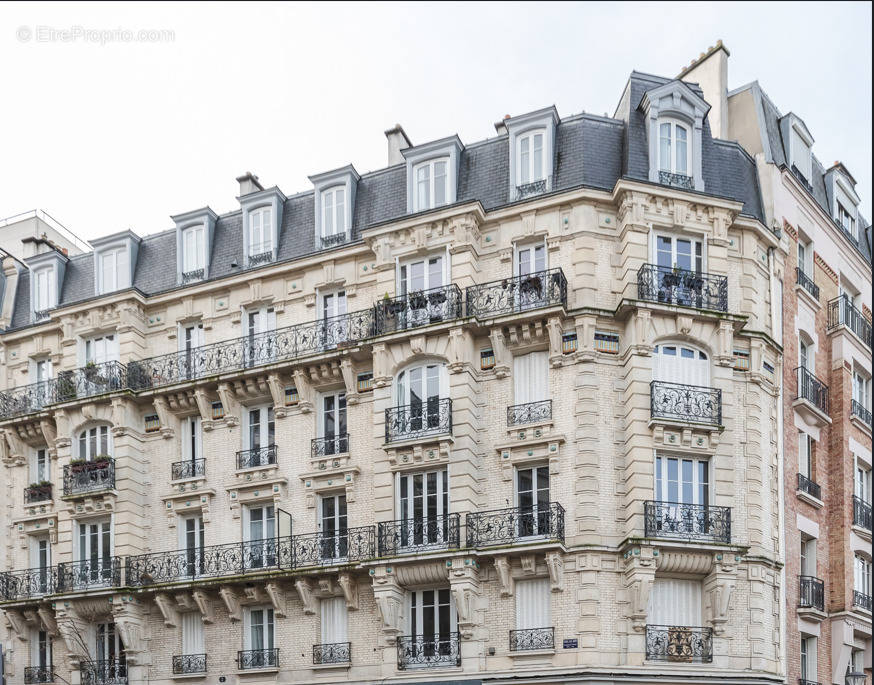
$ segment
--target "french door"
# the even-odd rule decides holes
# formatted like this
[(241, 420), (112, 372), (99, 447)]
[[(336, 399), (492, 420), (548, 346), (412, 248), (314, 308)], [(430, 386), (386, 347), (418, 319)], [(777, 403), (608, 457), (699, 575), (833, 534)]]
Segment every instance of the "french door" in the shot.
[(710, 383), (709, 373), (710, 369), (708, 356), (702, 351), (686, 346), (674, 344), (662, 344), (655, 347), (653, 357), (653, 380), (687, 385), (709, 387)]
[(656, 503), (655, 522), (655, 530), (668, 534), (672, 533), (693, 534), (709, 534), (713, 525), (708, 508), (710, 498), (709, 461), (690, 458), (657, 455), (655, 462), (655, 497)]
[(425, 429), (438, 428), (440, 424), (440, 398), (445, 392), (442, 366), (437, 364), (407, 368), (398, 375), (397, 386), (397, 392), (398, 404), (408, 408), (404, 418), (409, 425), (404, 426), (405, 432), (412, 432)]
[(514, 357), (513, 371), (514, 391), (514, 401), (516, 405), (538, 402), (549, 399), (548, 370), (548, 353), (544, 351), (538, 351)]
[(78, 523), (78, 531), (77, 562), (74, 566), (74, 584), (87, 586), (97, 583), (111, 584), (113, 579), (111, 522), (107, 520)]
[(528, 537), (550, 535), (550, 493), (549, 472), (548, 465), (517, 469), (516, 490), (517, 505), (519, 513), (517, 533), (519, 537)]
[(321, 637), (321, 644), (335, 644), (348, 642), (348, 611), (343, 597), (333, 597), (320, 599)]
[(44, 481), (48, 481), (50, 476), (49, 469), (49, 458), (46, 448), (40, 448), (35, 451), (31, 465), (31, 475), (30, 482), (38, 484)]
[(347, 312), (347, 300), (345, 290), (322, 295), (322, 344), (324, 348), (329, 349), (348, 341), (348, 322), (344, 316)]
[(655, 235), (655, 259), (657, 274), (658, 300), (662, 302), (691, 306), (701, 306), (703, 302), (703, 282), (700, 275), (704, 270), (704, 243), (698, 239), (665, 235)]
[(96, 628), (95, 665), (98, 670), (97, 678), (98, 682), (116, 682), (126, 675), (126, 657), (123, 643), (113, 622), (98, 624)]
[(204, 344), (203, 328), (203, 324), (197, 324), (184, 327), (181, 332), (180, 341), (181, 373), (186, 378), (195, 378), (201, 376), (204, 372), (204, 360), (201, 348)]
[(275, 462), (275, 458), (271, 453), (270, 447), (275, 445), (275, 423), (274, 408), (269, 406), (248, 409), (248, 424), (245, 436), (247, 441), (244, 447), (250, 452), (246, 465), (248, 467), (264, 466)]
[(399, 290), (404, 299), (405, 308), (401, 315), (405, 318), (400, 328), (409, 328), (447, 319), (452, 305), (442, 290), (435, 290), (445, 285), (444, 256), (435, 256), (410, 262), (399, 265)]
[(273, 307), (249, 310), (245, 312), (245, 333), (246, 337), (245, 354), (246, 363), (250, 366), (270, 362), (276, 358), (276, 346), (275, 336), (270, 334), (276, 330), (276, 322), (275, 311)]
[(345, 494), (323, 495), (320, 500), (319, 521), (321, 556), (323, 560), (334, 560), (348, 557), (348, 537), (347, 506)]
[(182, 425), (183, 442), (182, 447), (182, 452), (184, 459), (184, 463), (180, 473), (173, 476), (183, 478), (198, 476), (197, 462), (203, 457), (202, 444), (202, 435), (201, 418), (198, 416), (192, 416), (183, 420)]
[(856, 496), (863, 501), (870, 504), (871, 500), (871, 471), (863, 467), (857, 463), (855, 470), (854, 488)]
[(270, 608), (254, 608), (246, 610), (245, 618), (248, 625), (244, 626), (244, 650), (252, 652), (248, 655), (245, 668), (260, 668), (276, 665), (273, 653), (274, 645), (274, 610)]
[(52, 641), (47, 631), (41, 630), (31, 632), (30, 649), (30, 666), (39, 670), (38, 678), (31, 682), (52, 682), (46, 679), (51, 671), (53, 663), (52, 645)]
[(52, 589), (50, 584), (51, 570), (51, 551), (49, 537), (30, 538), (30, 568), (32, 569), (31, 584), (29, 591), (30, 594), (48, 594)]
[(319, 415), (319, 432), (324, 441), (324, 455), (330, 455), (348, 452), (347, 413), (346, 392), (323, 395), (321, 411)]
[(276, 524), (275, 509), (273, 505), (265, 505), (261, 506), (252, 506), (244, 508), (244, 567), (248, 569), (269, 567), (276, 565)]
[(97, 457), (104, 456), (111, 456), (112, 447), (111, 442), (111, 437), (108, 426), (104, 425), (90, 427), (82, 431), (79, 435), (78, 444), (79, 458), (89, 461), (94, 461)]
[(118, 361), (119, 357), (118, 344), (114, 334), (107, 335), (85, 340), (85, 364), (100, 364), (111, 361)]
[(515, 255), (516, 265), (516, 273), (518, 277), (518, 286), (514, 292), (515, 305), (517, 309), (527, 309), (540, 306), (548, 295), (547, 291), (548, 285), (546, 272), (547, 267), (546, 248), (544, 244), (536, 244), (517, 248)]
[(521, 630), (543, 629), (552, 627), (550, 604), (550, 591), (549, 580), (545, 578), (527, 580), (520, 580), (515, 582), (516, 610), (516, 629)]
[(446, 470), (439, 470), (409, 474), (397, 474), (398, 500), (398, 517), (402, 521), (399, 542), (400, 547), (442, 545), (449, 542), (448, 515), (448, 474)]
[(205, 569), (204, 548), (205, 536), (204, 523), (202, 517), (198, 515), (183, 517), (179, 526), (180, 546), (184, 555), (184, 561), (181, 571), (183, 576), (196, 576), (204, 573)]
[(182, 651), (182, 655), (189, 656), (205, 654), (203, 622), (200, 612), (186, 612), (181, 615)]
[(412, 638), (410, 649), (414, 651), (411, 665), (428, 666), (430, 661), (443, 661), (452, 654), (453, 645), (452, 634), (457, 631), (457, 617), (455, 607), (449, 589), (412, 590), (408, 595), (409, 631)]

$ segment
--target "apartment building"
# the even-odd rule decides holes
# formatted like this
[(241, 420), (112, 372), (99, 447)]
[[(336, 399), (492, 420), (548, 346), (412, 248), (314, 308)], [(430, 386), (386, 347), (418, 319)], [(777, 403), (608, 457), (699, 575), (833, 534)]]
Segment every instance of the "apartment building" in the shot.
[[(92, 241), (90, 253), (5, 260), (0, 419), (6, 565), (0, 580), (10, 683), (306, 683), (713, 682), (755, 685), (784, 682), (786, 671), (780, 430), (784, 373), (781, 275), (792, 267), (787, 231), (774, 231), (765, 211), (756, 160), (738, 144), (713, 136), (711, 103), (697, 84), (633, 72), (612, 117), (560, 116), (553, 106), (501, 120), (493, 138), (465, 144), (456, 135), (414, 146), (400, 126), (388, 130), (388, 167), (360, 175), (352, 165), (311, 176), (313, 189), (290, 195), (248, 173), (240, 177), (239, 210), (219, 216), (207, 206), (172, 216), (172, 229), (142, 238), (129, 230)], [(45, 268), (57, 298), (46, 310), (34, 308)]]

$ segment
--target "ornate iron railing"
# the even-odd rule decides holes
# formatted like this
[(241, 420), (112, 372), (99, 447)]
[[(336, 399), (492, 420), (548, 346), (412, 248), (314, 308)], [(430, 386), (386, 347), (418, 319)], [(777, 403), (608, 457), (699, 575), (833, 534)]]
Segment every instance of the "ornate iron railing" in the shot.
[(115, 488), (115, 459), (105, 457), (88, 462), (72, 463), (64, 466), (63, 475), (63, 492), (64, 496), (82, 495)]
[(872, 505), (859, 497), (854, 495), (853, 500), (853, 524), (870, 531), (872, 530)]
[(554, 649), (554, 627), (546, 627), (542, 628), (524, 629), (509, 630), (509, 650), (513, 652), (518, 651), (522, 651)]
[(507, 425), (519, 425), (547, 420), (552, 418), (552, 399), (509, 406), (507, 409)]
[(194, 654), (192, 655), (174, 655), (172, 659), (172, 664), (173, 674), (185, 674), (206, 673), (207, 669), (207, 654)]
[(557, 268), (524, 275), (511, 277), (483, 284), (470, 286), (466, 290), (466, 312), (468, 316), (475, 316), (481, 319), (509, 313), (567, 304), (567, 282), (562, 270)]
[(175, 480), (186, 479), (205, 476), (205, 457), (198, 459), (191, 459), (175, 462), (171, 466), (171, 480)]
[(808, 276), (800, 267), (795, 267), (796, 275), (796, 283), (804, 288), (814, 299), (819, 300), (819, 295), (820, 289), (815, 283), (812, 277)]
[(710, 663), (713, 657), (712, 642), (712, 629), (707, 627), (698, 627), (655, 625), (647, 624), (646, 629), (646, 659), (656, 661), (703, 663)]
[(448, 398), (429, 398), (422, 403), (386, 408), (385, 413), (385, 442), (389, 443), (416, 439), (436, 435), (452, 433), (452, 400)]
[(341, 245), (347, 242), (347, 234), (345, 232), (321, 237), (321, 246), (323, 250)]
[(373, 559), (376, 555), (375, 526), (365, 526), (345, 529), (332, 534), (320, 532), (294, 535), (291, 539), (291, 567), (295, 568), (343, 563)]
[(821, 611), (824, 610), (824, 581), (814, 576), (799, 575), (799, 607), (806, 608), (813, 608)]
[(638, 299), (654, 302), (726, 312), (728, 311), (728, 296), (727, 277), (673, 267), (666, 267), (653, 264), (644, 264), (638, 271)]
[(27, 504), (33, 504), (52, 500), (52, 484), (46, 484), (44, 485), (30, 485), (24, 489), (24, 502)]
[(246, 469), (255, 468), (260, 466), (275, 465), (277, 462), (277, 451), (275, 443), (261, 447), (245, 450), (241, 450), (236, 453), (238, 469)]
[(458, 631), (432, 635), (400, 636), (396, 639), (397, 649), (398, 668), (402, 670), (413, 668), (460, 666), (461, 660), (459, 643), (460, 639)]
[(798, 490), (818, 499), (821, 499), (821, 489), (820, 485), (802, 474), (798, 472), (797, 476), (798, 484)]
[(659, 183), (663, 185), (667, 185), (688, 190), (694, 190), (694, 185), (693, 178), (685, 174), (675, 173), (663, 170), (659, 170)]
[(807, 191), (812, 194), (813, 190), (812, 186), (810, 182), (802, 172), (801, 172), (794, 163), (791, 167), (791, 172)]
[(273, 258), (273, 252), (272, 249), (264, 251), (255, 254), (250, 254), (248, 258), (248, 266), (251, 267), (271, 262)]
[(871, 348), (872, 344), (872, 325), (865, 317), (852, 303), (846, 295), (842, 295), (828, 302), (828, 328), (831, 330), (841, 325), (845, 325), (862, 340), (865, 345)]
[(565, 511), (559, 503), (551, 502), (545, 507), (518, 507), (470, 513), (466, 516), (467, 546), (471, 548), (485, 547), (495, 545), (506, 545), (538, 538), (543, 539), (564, 541), (565, 525)]
[(651, 381), (651, 417), (674, 420), (690, 423), (701, 423), (716, 426), (722, 425), (722, 415), (721, 390), (715, 388), (700, 386), (693, 386), (662, 381)]
[(795, 369), (797, 384), (797, 398), (803, 399), (811, 403), (824, 413), (828, 415), (829, 409), (829, 397), (828, 386), (819, 379), (806, 368), (800, 366)]
[(52, 386), (49, 380), (13, 388), (4, 392), (0, 392), (0, 419), (5, 419), (37, 412), (41, 410), (52, 402)]
[(10, 601), (29, 599), (51, 594), (55, 591), (57, 572), (55, 567), (46, 566), (14, 571), (0, 572), (0, 599)]
[(551, 188), (551, 183), (552, 177), (541, 179), (515, 186), (513, 201), (519, 201), (545, 193)]
[(668, 538), (731, 544), (731, 507), (653, 501), (646, 501), (644, 505), (645, 523), (645, 537)]
[(377, 523), (377, 556), (383, 557), (437, 550), (456, 549), (460, 547), (460, 515), (456, 513), (431, 516), (425, 518), (397, 520)]
[(38, 310), (32, 310), (33, 317), (32, 320), (35, 323), (42, 321), (49, 318), (50, 313), (50, 309), (46, 309)]
[(242, 650), (238, 652), (237, 662), (240, 670), (275, 668), (279, 668), (279, 648), (266, 648), (268, 649), (246, 650)]
[(853, 606), (861, 608), (870, 612), (872, 611), (872, 596), (863, 592), (854, 589), (853, 596)]
[(182, 284), (187, 284), (191, 282), (202, 280), (206, 271), (202, 268), (181, 273), (182, 279)]
[(121, 583), (121, 561), (119, 557), (106, 557), (108, 558), (89, 559), (72, 562), (66, 562), (57, 564), (56, 592), (74, 592), (98, 588), (118, 587)]
[(25, 685), (35, 685), (43, 683), (52, 683), (55, 679), (54, 669), (51, 667), (25, 667), (24, 672), (24, 681)]
[(80, 667), (80, 679), (81, 685), (127, 685), (128, 681), (128, 675), (126, 659), (122, 658), (117, 659), (90, 661), (83, 663)]
[(872, 423), (872, 413), (856, 400), (851, 400), (851, 416), (857, 416), (862, 422), (871, 427)]
[(345, 433), (332, 437), (315, 438), (311, 440), (311, 458), (319, 458), (339, 454), (343, 454), (349, 452), (349, 433)]
[(415, 291), (392, 298), (385, 298), (374, 305), (374, 335), (380, 335), (460, 318), (462, 314), (462, 294), (457, 285), (451, 284), (425, 290)]
[(317, 644), (313, 645), (313, 665), (338, 664), (351, 663), (351, 642), (343, 642), (341, 643), (333, 643)]

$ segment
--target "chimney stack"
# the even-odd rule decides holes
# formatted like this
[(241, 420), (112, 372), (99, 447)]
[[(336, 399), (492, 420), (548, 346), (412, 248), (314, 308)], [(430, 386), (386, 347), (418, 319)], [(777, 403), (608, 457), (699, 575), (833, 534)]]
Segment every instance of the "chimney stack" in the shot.
[(243, 175), (236, 178), (236, 179), (239, 184), (239, 193), (241, 197), (258, 191), (263, 190), (263, 186), (259, 183), (257, 176), (248, 171)]
[(400, 152), (413, 146), (400, 124), (396, 124), (393, 128), (385, 131), (388, 144), (388, 166), (393, 166), (402, 163), (404, 159)]
[(730, 130), (727, 94), (728, 64), (729, 51), (719, 39), (715, 45), (710, 47), (688, 66), (683, 69), (677, 78), (681, 80), (698, 83), (703, 93), (703, 98), (712, 106), (708, 116), (710, 123), (711, 133), (714, 138), (728, 139)]

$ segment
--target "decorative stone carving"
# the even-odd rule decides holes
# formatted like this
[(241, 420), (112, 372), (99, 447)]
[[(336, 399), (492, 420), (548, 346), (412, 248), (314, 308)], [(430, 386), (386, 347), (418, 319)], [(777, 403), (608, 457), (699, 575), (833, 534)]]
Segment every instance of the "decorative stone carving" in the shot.
[(286, 417), (288, 408), (285, 405), (285, 385), (280, 378), (278, 373), (271, 373), (268, 377), (267, 381), (271, 396), (274, 408), (274, 414), (277, 419)]
[(310, 579), (299, 579), (295, 581), (295, 587), (297, 591), (304, 608), (304, 614), (313, 615), (317, 613), (318, 609), (318, 598), (315, 596)]
[(350, 357), (344, 357), (340, 362), (340, 369), (346, 390), (346, 397), (347, 405), (353, 405), (359, 403), (359, 395), (357, 387), (357, 379), (354, 366)]
[(224, 418), (225, 424), (229, 427), (236, 426), (239, 422), (239, 418), (241, 411), (241, 406), (235, 396), (232, 388), (226, 383), (222, 383), (218, 385), (217, 390), (224, 409)]
[(479, 606), (479, 597), (481, 592), (479, 577), (479, 566), (476, 560), (468, 558), (464, 559), (457, 558), (452, 560), (449, 575), (450, 588), (456, 608), (458, 629), (464, 638), (469, 639), (473, 637), (473, 631), (481, 622), (477, 613)]
[(175, 608), (173, 601), (165, 594), (159, 593), (155, 595), (154, 600), (163, 617), (165, 626), (174, 628), (179, 626), (179, 615)]
[(159, 396), (154, 398), (153, 403), (160, 422), (162, 438), (166, 439), (170, 439), (174, 437), (175, 431), (175, 418), (170, 411), (168, 406), (167, 401), (164, 397)]
[(358, 583), (356, 578), (350, 573), (341, 573), (338, 579), (338, 583), (342, 591), (346, 604), (347, 610), (353, 611), (358, 610), (359, 606), (358, 591)]
[(510, 355), (502, 329), (497, 328), (493, 328), (489, 334), (495, 359), (494, 371), (497, 378), (506, 378), (510, 373)]
[(212, 418), (212, 401), (208, 396), (205, 389), (199, 388), (194, 391), (195, 400), (201, 419), (201, 426), (204, 431), (211, 431), (214, 426), (214, 422)]
[(113, 604), (113, 609), (112, 613), (114, 622), (125, 648), (125, 652), (128, 663), (134, 665), (150, 663), (150, 656), (145, 639), (145, 623), (141, 606), (138, 601), (127, 597), (122, 597), (120, 601), (116, 600)]
[(309, 413), (314, 408), (314, 391), (309, 378), (304, 369), (299, 367), (294, 370), (293, 375), (296, 389), (298, 393), (298, 408), (303, 413)]
[(269, 583), (265, 585), (265, 591), (270, 600), (274, 610), (275, 615), (280, 618), (284, 618), (286, 615), (286, 611), (285, 592), (275, 583)]
[(402, 632), (402, 610), (405, 594), (403, 589), (389, 569), (382, 567), (372, 570), (373, 576), (372, 582), (375, 601), (381, 622), (382, 631), (386, 640), (390, 643)]
[(42, 605), (37, 609), (37, 613), (45, 631), (52, 637), (58, 637), (58, 625), (53, 611), (48, 606)]
[(550, 318), (547, 324), (547, 332), (549, 339), (549, 362), (552, 367), (559, 367), (563, 364), (564, 360), (562, 352), (562, 325), (559, 317), (555, 316)]
[(501, 597), (509, 597), (514, 595), (515, 585), (511, 570), (511, 565), (508, 557), (495, 557), (494, 563), (500, 586)]
[(536, 556), (533, 554), (525, 554), (520, 557), (520, 564), (523, 573), (527, 575), (534, 575), (536, 572)]
[(631, 549), (625, 553), (625, 579), (629, 597), (628, 617), (635, 632), (644, 632), (647, 618), (647, 607), (652, 586), (655, 576), (656, 566), (652, 548), (645, 547)]
[(729, 618), (730, 602), (736, 585), (737, 573), (737, 567), (732, 554), (728, 553), (718, 553), (713, 556), (712, 568), (708, 576), (704, 579), (703, 586), (706, 614), (711, 622), (714, 634), (723, 635)]
[(224, 587), (219, 590), (219, 594), (228, 612), (231, 621), (241, 621), (242, 619), (241, 607), (239, 598), (232, 588)]
[(26, 622), (25, 618), (22, 612), (18, 610), (6, 609), (5, 614), (7, 623), (18, 639), (24, 642), (28, 640)]
[(214, 623), (214, 615), (212, 603), (206, 593), (201, 590), (196, 590), (192, 593), (192, 597), (200, 612), (202, 617), (203, 623), (208, 624)]
[(564, 561), (561, 552), (554, 551), (546, 553), (546, 564), (550, 579), (551, 592), (563, 592), (564, 588)]

